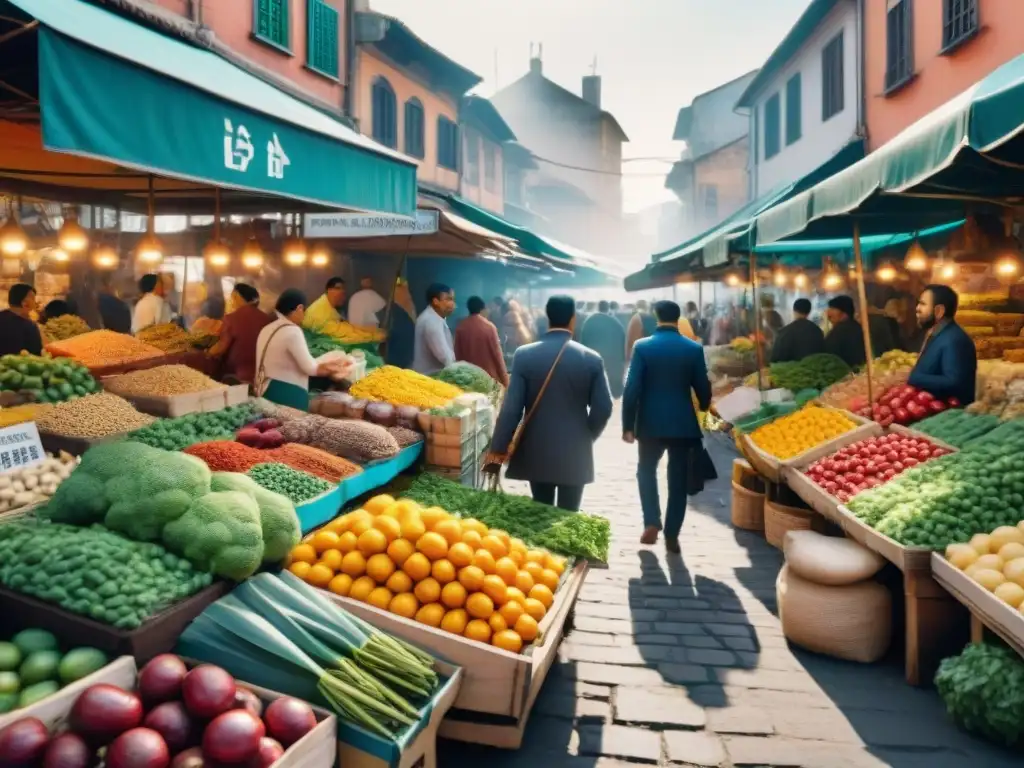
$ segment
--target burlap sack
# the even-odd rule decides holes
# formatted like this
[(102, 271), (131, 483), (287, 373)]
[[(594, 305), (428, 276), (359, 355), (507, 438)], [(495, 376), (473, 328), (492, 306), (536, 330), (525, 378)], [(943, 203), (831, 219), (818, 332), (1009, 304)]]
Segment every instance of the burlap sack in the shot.
[(870, 664), (884, 656), (890, 644), (892, 631), (891, 596), (885, 587), (873, 581), (845, 586), (826, 586), (814, 584), (795, 575), (786, 564), (781, 570), (776, 585), (778, 609), (784, 635), (791, 642), (808, 650), (842, 659)]
[(815, 584), (837, 586), (854, 584), (872, 578), (885, 564), (884, 558), (849, 539), (826, 536), (810, 530), (791, 530), (785, 534), (783, 549), (790, 572)]

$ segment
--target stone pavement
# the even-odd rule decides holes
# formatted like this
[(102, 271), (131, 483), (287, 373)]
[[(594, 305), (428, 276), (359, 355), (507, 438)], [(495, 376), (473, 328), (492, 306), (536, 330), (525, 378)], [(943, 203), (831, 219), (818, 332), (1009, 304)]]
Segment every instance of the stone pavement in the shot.
[(489, 768), (618, 768), (638, 764), (701, 766), (783, 766), (801, 768), (957, 768), (971, 764), (990, 768), (1021, 767), (1021, 760), (962, 733), (948, 720), (937, 694), (905, 685), (900, 660), (869, 666), (838, 661), (788, 647), (775, 614), (775, 581), (782, 557), (758, 535), (734, 531), (729, 524), (731, 462), (735, 455), (714, 437), (709, 442), (721, 478), (690, 503), (682, 538), (683, 555), (669, 557), (662, 546), (642, 547), (637, 543), (642, 529), (635, 478), (636, 448), (621, 443), (618, 412), (597, 447), (598, 481), (585, 491), (584, 509), (612, 520), (613, 540), (608, 570), (590, 570), (576, 606), (574, 628), (565, 639), (531, 716), (521, 750), (511, 751), (443, 741), (438, 753), (441, 768), (484, 764)]

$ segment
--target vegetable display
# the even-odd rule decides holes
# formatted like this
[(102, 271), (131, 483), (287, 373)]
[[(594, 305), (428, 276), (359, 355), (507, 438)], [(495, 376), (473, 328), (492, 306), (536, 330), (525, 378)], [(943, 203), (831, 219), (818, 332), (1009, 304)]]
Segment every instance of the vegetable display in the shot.
[[(855, 412), (862, 412), (868, 405), (868, 377), (866, 371), (847, 377), (824, 390), (819, 399), (822, 404)], [(906, 385), (910, 372), (910, 368), (898, 368), (893, 370), (883, 371), (876, 369), (872, 384), (872, 394), (876, 405), (885, 393), (892, 388)]]
[(0, 582), (5, 588), (56, 604), (64, 609), (122, 629), (133, 629), (172, 603), (181, 600), (211, 584), (211, 574), (196, 572), (188, 561), (177, 557), (158, 544), (132, 541), (99, 526), (83, 527), (20, 520), (0, 525)]
[(90, 369), (111, 366), (115, 366), (163, 357), (165, 353), (160, 349), (138, 340), (131, 336), (107, 330), (96, 330), (72, 338), (47, 344), (46, 349), (51, 355), (72, 358)]
[(463, 393), (458, 387), (423, 375), (411, 370), (386, 365), (373, 371), (351, 387), (350, 392), (354, 397), (375, 401), (387, 402), (396, 405), (409, 405), (424, 409), (444, 405)]
[(280, 430), (281, 422), (275, 419), (264, 418), (251, 423), (241, 429), (236, 435), (236, 440), (246, 446), (261, 449), (270, 449), (279, 447), (285, 443), (285, 439)]
[(332, 488), (331, 484), (322, 479), (280, 463), (260, 463), (249, 469), (248, 476), (265, 489), (284, 496), (295, 504), (299, 504), (321, 495)]
[(969, 732), (980, 735), (1008, 747), (1020, 747), (1024, 742), (1024, 661), (1009, 648), (981, 643), (968, 645), (960, 655), (943, 660), (935, 677), (935, 685), (950, 715), (957, 724)]
[(69, 314), (47, 320), (42, 326), (44, 340), (48, 342), (64, 340), (92, 331), (84, 319), (76, 315)]
[(422, 473), (402, 495), (426, 507), (439, 507), (459, 516), (478, 520), (488, 527), (506, 531), (513, 537), (520, 538), (529, 546), (543, 548), (560, 555), (584, 558), (597, 562), (607, 562), (610, 539), (610, 525), (607, 518), (564, 510), (536, 502), (529, 497), (479, 491), (430, 473)]
[(812, 403), (791, 414), (780, 417), (768, 424), (757, 428), (750, 434), (750, 438), (760, 449), (782, 460), (792, 458), (856, 428), (857, 424), (842, 412), (834, 409), (818, 406)]
[(0, 476), (0, 512), (6, 512), (34, 504), (45, 502), (55, 494), (58, 487), (71, 473), (77, 464), (78, 459), (62, 451), (57, 457), (50, 454), (41, 462), (29, 467), (13, 469)]
[(29, 394), (34, 401), (41, 403), (56, 403), (81, 397), (99, 391), (100, 387), (86, 368), (78, 363), (61, 358), (23, 354), (15, 355), (0, 356), (0, 391), (21, 392)]
[(803, 389), (823, 389), (847, 376), (850, 372), (849, 366), (839, 357), (826, 353), (817, 353), (798, 361), (774, 363), (770, 366), (772, 380), (776, 386), (796, 392)]
[(385, 334), (381, 329), (354, 325), (346, 321), (330, 321), (313, 330), (321, 334), (331, 337), (344, 344), (351, 345), (357, 344), (378, 343), (384, 340)]
[(116, 376), (104, 380), (104, 388), (108, 391), (123, 396), (171, 396), (195, 393), (225, 388), (225, 385), (215, 381), (197, 370), (184, 365), (175, 364), (159, 366)]
[(254, 418), (257, 408), (251, 403), (244, 403), (217, 411), (190, 414), (176, 418), (156, 420), (148, 427), (132, 432), (129, 436), (131, 440), (157, 448), (173, 451), (179, 451), (197, 443), (215, 440), (232, 440), (239, 429)]
[(303, 444), (318, 448), (332, 454), (360, 463), (392, 458), (399, 452), (398, 444), (384, 427), (358, 420), (337, 420), (319, 416), (312, 415), (282, 424), (281, 433), (288, 442)]
[(39, 431), (63, 437), (81, 439), (97, 439), (126, 433), (154, 424), (155, 419), (136, 410), (127, 400), (109, 393), (97, 393), (62, 403), (40, 407), (37, 412), (36, 421)]
[(927, 392), (908, 385), (894, 386), (884, 392), (877, 403), (868, 408), (867, 405), (859, 411), (859, 415), (876, 420), (885, 428), (892, 424), (909, 425), (944, 411), (948, 408), (961, 408), (960, 402), (955, 398), (940, 399)]
[(500, 389), (500, 385), (485, 371), (474, 364), (464, 361), (459, 361), (444, 368), (433, 377), (439, 380), (452, 385), (465, 392), (473, 392), (490, 395)]
[(47, 697), (61, 688), (93, 673), (109, 663), (106, 655), (93, 648), (80, 647), (61, 652), (57, 638), (47, 631), (38, 629), (25, 629), (0, 643), (0, 715), (28, 706)]
[(1015, 526), (1002, 526), (989, 533), (978, 533), (967, 542), (950, 544), (945, 551), (945, 556), (948, 561), (1011, 607), (1020, 610), (1024, 604), (1024, 522), (1020, 522)]
[(300, 444), (287, 444), (268, 452), (273, 461), (279, 462), (301, 471), (321, 478), (331, 483), (337, 483), (362, 471), (358, 465), (341, 457), (335, 456), (316, 448)]
[(175, 354), (187, 351), (190, 347), (189, 334), (177, 323), (169, 322), (151, 326), (141, 330), (135, 335), (138, 340), (157, 348), (168, 354)]
[(916, 430), (959, 448), (973, 440), (986, 434), (1000, 424), (999, 417), (989, 414), (974, 414), (961, 409), (950, 409), (918, 422), (915, 426)]

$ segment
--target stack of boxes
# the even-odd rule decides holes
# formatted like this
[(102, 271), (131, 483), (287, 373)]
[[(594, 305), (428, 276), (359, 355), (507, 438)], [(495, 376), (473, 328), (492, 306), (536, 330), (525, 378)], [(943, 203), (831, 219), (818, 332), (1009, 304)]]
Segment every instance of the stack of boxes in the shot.
[(425, 428), (427, 470), (472, 487), (480, 487), (480, 467), (482, 458), (489, 448), (494, 427), (495, 415), (493, 404), (482, 401), (474, 401), (457, 416), (431, 416), (426, 424), (421, 423)]

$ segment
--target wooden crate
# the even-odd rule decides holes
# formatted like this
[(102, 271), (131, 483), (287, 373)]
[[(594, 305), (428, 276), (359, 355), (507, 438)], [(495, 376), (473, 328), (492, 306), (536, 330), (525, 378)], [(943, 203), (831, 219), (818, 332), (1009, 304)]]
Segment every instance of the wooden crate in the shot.
[(118, 377), (114, 376), (102, 380), (105, 389), (126, 399), (138, 410), (151, 415), (168, 418), (174, 418), (193, 413), (200, 413), (217, 411), (246, 401), (249, 393), (248, 386), (244, 384), (218, 388), (195, 393), (169, 396), (122, 395), (118, 390), (116, 381)]
[(1003, 602), (960, 570), (951, 564), (939, 553), (932, 553), (932, 572), (937, 582), (962, 605), (971, 613), (971, 639), (976, 642), (981, 640), (985, 627), (996, 634), (1019, 654), (1024, 656), (1024, 614)]
[(931, 558), (932, 551), (924, 548), (905, 546), (872, 528), (860, 519), (844, 505), (840, 505), (838, 510), (842, 518), (840, 524), (847, 536), (883, 557), (904, 573), (919, 572), (930, 574)]

